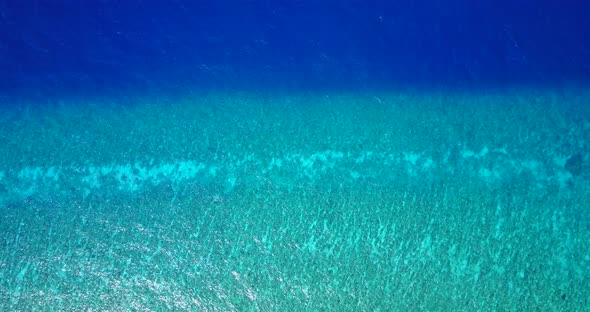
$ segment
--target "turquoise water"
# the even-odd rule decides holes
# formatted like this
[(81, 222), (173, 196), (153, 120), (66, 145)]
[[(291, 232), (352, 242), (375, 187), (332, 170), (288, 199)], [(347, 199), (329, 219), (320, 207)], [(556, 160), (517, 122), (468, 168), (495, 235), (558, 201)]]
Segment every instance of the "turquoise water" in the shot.
[(294, 93), (214, 92), (170, 97), (158, 94), (123, 98), (77, 98), (41, 105), (21, 103), (3, 108), (0, 121), (0, 229), (3, 234), (0, 251), (0, 311), (501, 311), (583, 311), (590, 305), (590, 153), (590, 111), (583, 104), (590, 98), (587, 90), (576, 88), (543, 90), (523, 89), (483, 92)]

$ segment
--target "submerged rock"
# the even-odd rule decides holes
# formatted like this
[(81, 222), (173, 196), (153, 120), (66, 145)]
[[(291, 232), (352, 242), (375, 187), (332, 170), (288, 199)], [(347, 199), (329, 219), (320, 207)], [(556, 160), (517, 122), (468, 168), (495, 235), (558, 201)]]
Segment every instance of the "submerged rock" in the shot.
[(584, 160), (582, 155), (581, 153), (577, 153), (568, 158), (565, 164), (564, 168), (568, 171), (574, 176), (578, 176), (582, 175), (585, 168)]

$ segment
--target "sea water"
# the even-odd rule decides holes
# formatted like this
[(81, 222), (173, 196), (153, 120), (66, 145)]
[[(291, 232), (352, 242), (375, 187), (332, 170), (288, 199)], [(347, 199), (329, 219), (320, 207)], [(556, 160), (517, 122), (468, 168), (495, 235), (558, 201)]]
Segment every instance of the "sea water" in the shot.
[(425, 6), (340, 2), (336, 4), (239, 2), (153, 4), (133, 1), (121, 3), (1, 5), (4, 39), (0, 43), (3, 68), (0, 127), (0, 311), (585, 311), (590, 305), (590, 119), (586, 42), (576, 9), (544, 7), (556, 24), (552, 29), (534, 7), (501, 4), (501, 13), (483, 4), (431, 3)]

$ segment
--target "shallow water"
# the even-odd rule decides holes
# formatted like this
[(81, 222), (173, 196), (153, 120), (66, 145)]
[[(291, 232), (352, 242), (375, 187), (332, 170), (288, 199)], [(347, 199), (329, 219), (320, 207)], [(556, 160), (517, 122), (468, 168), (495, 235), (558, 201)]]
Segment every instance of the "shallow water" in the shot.
[[(589, 154), (590, 113), (580, 103), (588, 100), (587, 90), (572, 88), (549, 90), (524, 89), (486, 93), (435, 92), (287, 93), (220, 92), (176, 97), (96, 98), (65, 100), (54, 105), (19, 105), (5, 108), (1, 119), (0, 199), (2, 242), (0, 250), (0, 305), (6, 311), (155, 310), (203, 311), (284, 310), (392, 311), (397, 310), (581, 310), (588, 306), (590, 273)], [(572, 170), (572, 157), (580, 157), (579, 170)]]

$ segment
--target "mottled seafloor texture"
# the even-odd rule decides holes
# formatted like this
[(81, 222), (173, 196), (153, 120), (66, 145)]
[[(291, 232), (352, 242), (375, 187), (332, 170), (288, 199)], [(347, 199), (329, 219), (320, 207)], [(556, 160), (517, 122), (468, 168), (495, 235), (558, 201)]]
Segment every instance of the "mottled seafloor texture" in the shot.
[(0, 310), (7, 311), (484, 311), (582, 311), (590, 307), (590, 130), (589, 91), (575, 88), (535, 90), (522, 88), (484, 92), (428, 92), (273, 94), (211, 92), (180, 97), (79, 98), (41, 106), (21, 104), (3, 109), (0, 119)]

